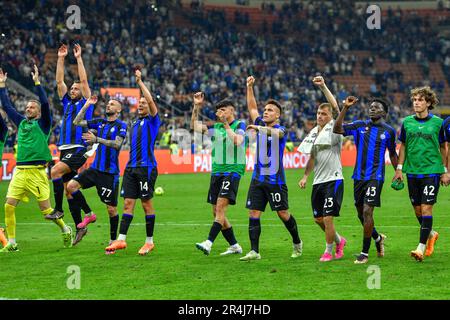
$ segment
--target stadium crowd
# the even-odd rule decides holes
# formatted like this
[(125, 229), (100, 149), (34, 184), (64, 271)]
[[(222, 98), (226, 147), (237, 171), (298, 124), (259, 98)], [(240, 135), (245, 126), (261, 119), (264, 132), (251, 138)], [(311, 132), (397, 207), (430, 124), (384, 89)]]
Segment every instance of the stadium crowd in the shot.
[[(207, 11), (199, 1), (193, 1), (190, 7), (182, 8), (179, 2), (162, 1), (153, 7), (146, 2), (122, 1), (118, 4), (112, 1), (84, 1), (79, 3), (82, 13), (80, 30), (68, 30), (65, 23), (68, 16), (62, 6), (53, 6), (54, 1), (22, 2), (4, 2), (0, 18), (0, 29), (5, 31), (0, 40), (0, 59), (9, 76), (26, 86), (30, 84), (31, 61), (37, 61), (54, 109), (54, 136), (58, 135), (61, 108), (55, 93), (56, 88), (54, 62), (46, 63), (45, 57), (49, 49), (55, 52), (61, 42), (79, 42), (83, 48), (83, 57), (91, 87), (96, 94), (102, 87), (117, 86), (136, 87), (134, 72), (135, 66), (140, 66), (144, 80), (162, 106), (175, 106), (175, 114), (168, 108), (164, 118), (168, 120), (178, 116), (172, 127), (188, 128), (188, 118), (192, 105), (192, 92), (204, 91), (208, 102), (202, 113), (207, 117), (214, 119), (214, 103), (228, 96), (236, 102), (238, 118), (247, 119), (245, 93), (245, 79), (250, 74), (256, 77), (255, 94), (259, 102), (273, 97), (282, 103), (284, 110), (284, 125), (290, 129), (290, 140), (298, 143), (312, 127), (317, 103), (325, 99), (311, 82), (312, 76), (323, 74), (330, 88), (340, 102), (349, 94), (360, 96), (360, 107), (351, 109), (349, 120), (367, 117), (369, 97), (361, 95), (357, 83), (350, 89), (332, 80), (333, 75), (352, 75), (358, 58), (349, 51), (355, 48), (371, 51), (374, 55), (361, 61), (363, 74), (373, 76), (374, 82), (371, 86), (371, 95), (386, 97), (393, 101), (393, 93), (405, 93), (403, 101), (391, 108), (389, 122), (397, 129), (402, 118), (410, 113), (409, 91), (412, 87), (429, 84), (441, 95), (444, 89), (444, 82), (426, 81), (430, 62), (440, 62), (446, 76), (450, 81), (450, 40), (438, 37), (431, 20), (420, 16), (407, 14), (398, 9), (389, 10), (383, 21), (383, 29), (375, 31), (364, 28), (366, 16), (364, 7), (353, 8), (351, 0), (335, 1), (328, 7), (321, 2), (310, 1), (307, 5), (294, 1), (277, 10), (272, 4), (264, 4), (262, 10), (277, 17), (271, 26), (265, 21), (258, 31), (242, 28), (249, 23), (247, 15), (238, 13), (232, 21), (227, 21), (225, 13), (218, 10)], [(414, 82), (405, 81), (401, 71), (391, 70), (381, 73), (375, 68), (375, 55), (393, 62), (416, 62), (422, 66), (423, 75)], [(185, 17), (193, 26), (188, 27), (176, 24), (174, 19), (176, 15)], [(316, 57), (322, 58), (325, 63), (324, 71), (317, 66)], [(126, 107), (122, 118), (129, 121), (132, 116)], [(76, 75), (67, 67), (67, 83)], [(102, 109), (98, 106), (96, 112), (101, 115)], [(70, 53), (71, 64), (76, 62)], [(160, 134), (168, 128), (163, 126)], [(53, 15), (41, 14), (50, 11)], [(16, 95), (12, 100), (21, 100)]]

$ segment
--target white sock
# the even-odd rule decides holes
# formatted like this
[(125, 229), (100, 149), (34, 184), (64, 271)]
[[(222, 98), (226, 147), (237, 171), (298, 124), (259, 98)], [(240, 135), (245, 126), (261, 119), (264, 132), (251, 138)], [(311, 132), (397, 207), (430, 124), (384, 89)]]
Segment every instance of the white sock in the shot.
[(340, 235), (336, 232), (335, 233), (335, 242), (336, 244), (340, 244), (341, 240), (341, 239)]
[(9, 243), (14, 245), (15, 243), (16, 245), (16, 239), (14, 238), (9, 238), (8, 241)]
[(146, 237), (146, 241), (145, 242), (149, 244), (153, 244), (153, 237)]
[(417, 246), (417, 250), (421, 251), (422, 253), (424, 252), (426, 248), (426, 244), (419, 243), (418, 248)]
[(205, 243), (209, 248), (211, 248), (213, 243), (214, 242), (209, 241), (211, 240), (206, 240)]
[(231, 247), (235, 248), (239, 248), (237, 247), (241, 246), (237, 243), (231, 246)]
[(125, 241), (126, 239), (126, 235), (120, 234), (119, 235), (118, 240), (122, 240)]
[(332, 253), (333, 247), (333, 243), (329, 244), (327, 242), (326, 247), (325, 253), (333, 254)]
[(90, 217), (91, 215), (92, 217), (93, 212), (92, 211), (86, 214), (85, 215)]
[(429, 235), (429, 238), (432, 238), (437, 232), (433, 230), (432, 229)]
[(65, 226), (62, 228), (62, 233), (68, 233), (70, 230), (68, 226), (67, 225), (63, 225)]
[(381, 239), (381, 235), (379, 235), (379, 237), (374, 241), (377, 242), (381, 241), (382, 237)]

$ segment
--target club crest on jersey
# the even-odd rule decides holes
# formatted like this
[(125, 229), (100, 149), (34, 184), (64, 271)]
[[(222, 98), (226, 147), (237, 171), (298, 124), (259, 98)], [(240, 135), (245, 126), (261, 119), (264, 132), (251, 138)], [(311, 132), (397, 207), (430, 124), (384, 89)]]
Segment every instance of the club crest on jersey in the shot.
[(115, 132), (115, 128), (113, 128), (115, 127), (111, 128), (110, 132), (112, 133)]
[(146, 121), (142, 120), (141, 119), (140, 126), (143, 126), (145, 122)]
[(384, 133), (380, 135), (380, 139), (384, 140), (386, 137), (386, 135)]

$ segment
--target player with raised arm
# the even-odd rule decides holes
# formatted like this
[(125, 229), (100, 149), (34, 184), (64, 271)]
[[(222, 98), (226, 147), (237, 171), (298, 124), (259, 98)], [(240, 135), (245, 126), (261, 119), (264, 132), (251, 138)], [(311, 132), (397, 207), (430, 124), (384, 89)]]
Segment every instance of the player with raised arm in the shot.
[(247, 197), (247, 203), (246, 208), (249, 209), (249, 234), (251, 245), (251, 251), (239, 260), (243, 261), (256, 260), (262, 259), (259, 250), (259, 239), (261, 232), (260, 218), (266, 207), (268, 202), (272, 210), (277, 212), (278, 215), (291, 235), (293, 242), (293, 251), (291, 257), (296, 258), (301, 256), (303, 243), (299, 236), (296, 220), (288, 211), (288, 191), (283, 164), (283, 156), (287, 137), (286, 132), (286, 128), (279, 124), (282, 111), (280, 103), (272, 99), (268, 100), (265, 105), (262, 118), (258, 112), (257, 103), (253, 91), (253, 87), (255, 80), (253, 76), (247, 77), (247, 104), (249, 112), (253, 125), (247, 126), (247, 130), (253, 129), (257, 132), (256, 137), (257, 144), (255, 165), (253, 174)]
[[(87, 159), (86, 152), (87, 150), (86, 145), (82, 139), (82, 134), (87, 132), (85, 128), (74, 126), (73, 121), (91, 94), (84, 65), (81, 54), (82, 50), (80, 45), (76, 44), (73, 50), (74, 55), (77, 61), (79, 80), (74, 82), (69, 91), (64, 81), (64, 60), (68, 53), (68, 47), (64, 44), (59, 47), (56, 74), (57, 91), (63, 107), (63, 114), (59, 139), (58, 146), (60, 153), (60, 160), (51, 170), (51, 176), (54, 190), (55, 206), (54, 211), (45, 218), (52, 220), (64, 216), (63, 207), (63, 198), (65, 192), (68, 202), (70, 211), (76, 227), (76, 236), (72, 244), (77, 245), (87, 233), (87, 228), (79, 228), (78, 225), (82, 222), (81, 209), (77, 204), (80, 200), (74, 200), (71, 195), (67, 190), (67, 184), (77, 173), (79, 168), (83, 166)], [(87, 120), (92, 119), (94, 107), (90, 104), (85, 116)], [(94, 220), (96, 215), (91, 212), (85, 212)], [(80, 192), (78, 196), (84, 202), (84, 195)]]
[(345, 99), (343, 108), (335, 122), (333, 132), (346, 136), (353, 135), (357, 150), (357, 158), (352, 178), (354, 179), (354, 199), (356, 208), (358, 213), (358, 217), (363, 225), (363, 248), (357, 259), (353, 262), (356, 264), (363, 264), (368, 262), (368, 258), (371, 241), (371, 236), (375, 241), (378, 257), (384, 257), (384, 243), (386, 236), (378, 233), (374, 225), (373, 213), (375, 207), (381, 207), (381, 193), (385, 176), (385, 154), (388, 149), (391, 161), (395, 170), (398, 160), (395, 141), (396, 137), (395, 130), (384, 122), (389, 110), (388, 102), (380, 98), (373, 99), (369, 106), (369, 120), (361, 121), (361, 120), (346, 124), (343, 123), (347, 110), (357, 102), (357, 98), (350, 96)]
[[(110, 242), (116, 240), (119, 217), (117, 211), (119, 184), (119, 155), (122, 144), (126, 136), (127, 128), (126, 123), (118, 119), (122, 108), (121, 102), (112, 99), (107, 103), (105, 112), (106, 118), (95, 118), (91, 120), (85, 120), (85, 115), (90, 105), (95, 105), (97, 97), (92, 95), (85, 103), (78, 114), (73, 121), (74, 125), (90, 129), (82, 137), (87, 143), (91, 144), (98, 143), (98, 146), (93, 164), (86, 170), (75, 176), (67, 185), (67, 189), (77, 203), (76, 205), (82, 208), (84, 212), (91, 212), (90, 208), (85, 199), (79, 196), (81, 188), (87, 189), (95, 186), (100, 199), (106, 206), (110, 221)], [(81, 229), (84, 228), (90, 223), (95, 222), (92, 218), (92, 216), (86, 215), (81, 223), (76, 226)], [(94, 129), (97, 135), (93, 133)]]
[(430, 113), (439, 102), (435, 92), (429, 86), (411, 89), (411, 99), (415, 114), (405, 118), (402, 124), (399, 140), (401, 141), (398, 165), (394, 179), (403, 181), (403, 172), (407, 173), (409, 196), (417, 219), (421, 225), (419, 243), (416, 249), (410, 252), (411, 256), (421, 263), (426, 255), (430, 257), (434, 250), (434, 246), (439, 234), (433, 230), (433, 206), (436, 202), (439, 190), (440, 182), (446, 183), (445, 167), (446, 159), (445, 136), (442, 119)]
[(119, 237), (117, 241), (114, 241), (105, 249), (107, 253), (115, 253), (116, 250), (124, 249), (127, 247), (126, 238), (130, 224), (131, 224), (137, 199), (141, 199), (141, 203), (145, 214), (146, 238), (144, 244), (140, 249), (138, 253), (141, 255), (146, 255), (154, 249), (153, 237), (155, 222), (155, 211), (152, 200), (156, 181), (158, 175), (156, 158), (154, 152), (154, 146), (161, 122), (158, 113), (158, 108), (152, 97), (150, 92), (142, 81), (141, 72), (136, 69), (136, 81), (143, 94), (139, 101), (138, 112), (138, 118), (132, 124), (130, 132), (130, 158), (125, 171), (122, 184), (121, 196), (124, 197), (124, 209), (120, 225)]
[(450, 117), (448, 117), (444, 120), (443, 124), (443, 128), (446, 142), (447, 142), (447, 149), (446, 164), (446, 168), (445, 170), (446, 172), (441, 179), (441, 181), (444, 186), (448, 186), (450, 183)]
[(328, 102), (320, 104), (317, 111), (317, 125), (302, 142), (298, 149), (299, 152), (310, 155), (303, 178), (299, 181), (300, 188), (305, 189), (308, 177), (313, 170), (314, 174), (313, 188), (311, 198), (311, 203), (315, 221), (325, 233), (326, 248), (320, 259), (323, 262), (330, 261), (334, 258), (332, 254), (333, 248), (333, 244), (336, 243), (335, 255), (334, 259), (341, 259), (344, 254), (344, 248), (346, 244), (346, 239), (337, 233), (333, 221), (333, 217), (338, 217), (343, 199), (344, 189), (341, 159), (342, 135), (333, 133), (334, 119), (334, 115), (338, 114), (340, 110), (336, 100), (326, 85), (323, 77), (318, 76), (313, 79), (313, 83), (323, 92)]
[(209, 233), (208, 239), (200, 243), (196, 243), (196, 247), (208, 256), (214, 241), (219, 233), (221, 232), (229, 244), (229, 248), (220, 255), (239, 254), (243, 252), (235, 237), (233, 229), (226, 215), (226, 211), (229, 205), (235, 205), (237, 196), (240, 179), (244, 175), (246, 166), (246, 154), (245, 133), (246, 127), (244, 122), (239, 120), (235, 119), (235, 108), (233, 102), (229, 100), (222, 100), (215, 105), (217, 121), (213, 126), (208, 127), (197, 119), (204, 102), (204, 93), (198, 91), (194, 96), (194, 104), (191, 122), (191, 129), (199, 133), (208, 133), (212, 138), (212, 170), (207, 202), (211, 204), (214, 218), (214, 221)]
[[(25, 111), (25, 116), (18, 113), (10, 101), (6, 87), (7, 74), (0, 69), (0, 97), (2, 106), (9, 118), (18, 128), (17, 141), (18, 146), (16, 168), (8, 188), (5, 206), (5, 220), (8, 239), (8, 243), (0, 252), (13, 252), (19, 250), (16, 241), (16, 223), (15, 210), (20, 201), (25, 199), (28, 193), (33, 194), (37, 199), (40, 210), (43, 215), (47, 215), (53, 211), (50, 202), (50, 189), (47, 176), (45, 169), (47, 162), (51, 161), (51, 157), (48, 145), (48, 141), (51, 131), (51, 125), (52, 121), (49, 103), (44, 88), (40, 85), (38, 68), (35, 64), (32, 76), (40, 101), (34, 100), (30, 100), (27, 105)], [(72, 247), (72, 231), (70, 227), (65, 224), (61, 217), (53, 220), (60, 228), (62, 232), (63, 242), (65, 247)]]

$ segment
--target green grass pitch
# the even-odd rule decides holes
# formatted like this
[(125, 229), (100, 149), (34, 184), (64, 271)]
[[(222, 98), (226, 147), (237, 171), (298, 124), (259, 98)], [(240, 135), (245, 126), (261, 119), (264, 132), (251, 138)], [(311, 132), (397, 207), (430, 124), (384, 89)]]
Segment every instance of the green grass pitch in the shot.
[[(434, 214), (434, 229), (440, 233), (434, 255), (417, 264), (408, 254), (416, 248), (419, 238), (419, 227), (408, 198), (407, 189), (397, 192), (389, 188), (393, 170), (389, 166), (382, 196), (382, 207), (375, 210), (375, 221), (377, 230), (388, 235), (385, 258), (377, 258), (373, 241), (368, 265), (353, 265), (354, 254), (361, 252), (362, 230), (353, 205), (351, 168), (345, 168), (345, 192), (341, 216), (335, 222), (338, 232), (348, 239), (344, 259), (321, 264), (318, 260), (325, 247), (324, 234), (313, 221), (310, 205), (311, 184), (306, 190), (300, 190), (296, 185), (304, 170), (290, 170), (286, 171), (289, 190), (290, 212), (296, 217), (304, 247), (303, 256), (295, 260), (290, 258), (292, 247), (289, 234), (275, 213), (268, 211), (262, 215), (262, 232), (260, 242), (261, 261), (241, 262), (238, 255), (224, 257), (218, 256), (228, 245), (220, 234), (209, 257), (195, 248), (195, 243), (206, 239), (212, 222), (211, 206), (205, 202), (209, 183), (209, 174), (160, 175), (156, 184), (164, 188), (166, 194), (153, 198), (156, 210), (155, 249), (149, 256), (141, 257), (136, 253), (145, 240), (144, 215), (139, 204), (127, 238), (128, 248), (111, 256), (106, 256), (103, 251), (109, 239), (109, 223), (105, 207), (98, 199), (94, 188), (84, 192), (98, 218), (97, 222), (89, 227), (89, 233), (78, 246), (64, 250), (59, 230), (54, 224), (43, 219), (34, 200), (27, 204), (20, 204), (17, 211), (17, 236), (20, 252), (0, 255), (0, 298), (17, 299), (209, 299), (281, 299), (448, 299), (450, 295), (449, 283), (450, 279), (450, 224), (449, 220), (450, 188), (441, 188)], [(248, 226), (248, 215), (245, 204), (251, 173), (247, 173), (241, 181), (237, 205), (229, 208), (228, 216), (245, 253), (249, 251)], [(68, 271), (69, 266), (78, 266), (80, 270), (80, 289), (69, 289), (67, 283), (71, 275)], [(377, 266), (380, 273), (380, 289), (369, 289), (367, 285), (373, 275), (368, 266)], [(66, 222), (74, 225), (65, 202)], [(7, 182), (1, 182), (0, 193), (6, 195)], [(2, 206), (0, 221), (4, 226), (4, 210)], [(122, 213), (123, 199), (119, 200), (119, 213)]]

